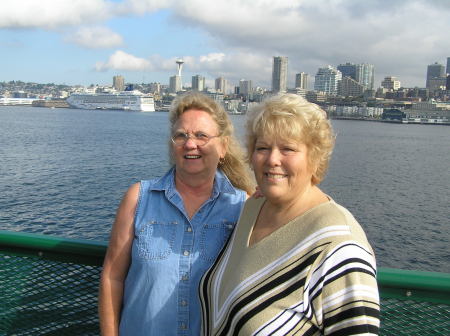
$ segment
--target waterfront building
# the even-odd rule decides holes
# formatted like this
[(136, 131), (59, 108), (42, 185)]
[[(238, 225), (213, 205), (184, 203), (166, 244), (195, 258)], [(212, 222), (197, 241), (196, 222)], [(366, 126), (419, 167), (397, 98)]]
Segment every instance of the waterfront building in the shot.
[(288, 58), (284, 56), (274, 56), (273, 59), (272, 83), (272, 93), (285, 93), (287, 90), (287, 82), (288, 62)]
[(155, 83), (150, 83), (149, 85), (149, 89), (151, 93), (156, 94), (160, 94), (161, 92), (161, 84), (157, 82), (153, 82)]
[(302, 72), (295, 75), (295, 88), (306, 90), (308, 89), (308, 74)]
[(113, 77), (113, 88), (118, 91), (124, 91), (125, 87), (125, 81), (123, 76), (119, 75)]
[(170, 77), (169, 88), (169, 92), (172, 93), (176, 93), (182, 90), (181, 76), (175, 75)]
[(349, 77), (364, 86), (364, 90), (374, 90), (374, 65), (366, 63), (356, 64), (351, 63), (347, 62), (348, 63), (338, 65), (337, 68), (342, 74), (342, 77)]
[(318, 103), (325, 102), (327, 98), (327, 94), (325, 92), (317, 91), (307, 91), (306, 94), (306, 98), (309, 102)]
[(314, 90), (317, 91), (323, 92), (330, 95), (337, 95), (338, 83), (342, 78), (342, 75), (340, 71), (333, 67), (329, 65), (327, 67), (319, 68), (317, 74), (315, 75), (315, 79)]
[(401, 83), (396, 77), (392, 76), (388, 76), (384, 78), (384, 79), (381, 83), (381, 87), (382, 87), (388, 90), (396, 90), (400, 88), (401, 87)]
[(346, 97), (358, 97), (363, 95), (365, 87), (361, 84), (359, 83), (355, 80), (347, 76), (342, 78), (343, 79), (338, 82), (338, 95)]
[(215, 90), (218, 92), (225, 94), (227, 93), (227, 81), (225, 78), (221, 77), (215, 79)]
[(428, 65), (427, 69), (426, 82), (426, 86), (430, 91), (434, 91), (439, 83), (440, 82), (442, 82), (442, 79), (445, 79), (445, 66), (436, 62), (434, 64)]
[(205, 87), (205, 79), (203, 76), (199, 75), (194, 75), (196, 76), (192, 76), (192, 90), (199, 91), (204, 91)]
[(438, 102), (433, 100), (428, 101), (414, 103), (411, 108), (406, 111), (409, 118), (420, 118), (435, 119), (439, 119), (450, 120), (450, 103)]
[(243, 96), (250, 96), (252, 93), (252, 81), (250, 80), (241, 79), (239, 82), (239, 94)]

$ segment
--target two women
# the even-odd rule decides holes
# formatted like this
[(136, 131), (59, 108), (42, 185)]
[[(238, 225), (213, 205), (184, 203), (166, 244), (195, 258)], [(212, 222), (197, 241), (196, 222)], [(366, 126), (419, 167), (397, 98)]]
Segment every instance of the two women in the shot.
[(331, 335), (378, 334), (379, 322), (379, 301), (376, 278), (376, 268), (374, 255), (362, 229), (350, 212), (335, 202), (317, 187), (324, 177), (334, 143), (333, 131), (324, 111), (298, 96), (286, 94), (272, 97), (257, 107), (249, 116), (247, 131), (248, 158), (254, 173), (263, 198), (252, 198), (247, 201), (235, 230), (228, 244), (209, 271), (203, 277), (200, 287), (203, 315), (203, 335)]
[(224, 109), (206, 96), (197, 92), (177, 97), (170, 112), (171, 138), (169, 145), (173, 167), (161, 178), (138, 183), (130, 187), (119, 206), (102, 272), (99, 301), (100, 323), (102, 335), (199, 335), (201, 314), (198, 290), (200, 278), (210, 266), (233, 230), (247, 196), (253, 189), (238, 145), (233, 135), (233, 127)]

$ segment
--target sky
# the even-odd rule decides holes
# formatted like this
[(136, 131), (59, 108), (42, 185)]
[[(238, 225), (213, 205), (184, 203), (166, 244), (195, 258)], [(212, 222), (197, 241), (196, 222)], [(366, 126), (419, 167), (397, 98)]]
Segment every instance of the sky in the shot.
[(222, 76), (235, 86), (241, 79), (252, 80), (253, 85), (270, 89), (271, 83), (273, 56), (288, 56), (288, 86), (293, 87), (296, 72), (309, 73), (311, 89), (317, 69), (329, 65), (336, 66), (343, 63), (369, 63), (375, 65), (375, 86), (379, 87), (384, 76), (396, 76), (404, 87), (424, 87), (427, 65), (437, 62), (444, 65), (450, 54), (450, 0), (120, 0), (0, 0), (0, 82), (19, 80), (27, 82), (79, 85), (112, 85), (112, 76), (123, 75), (127, 83), (143, 83), (158, 82), (168, 85), (170, 77), (177, 73), (176, 59), (183, 58), (182, 82), (190, 85), (192, 75), (204, 75), (208, 85), (213, 87), (215, 78)]

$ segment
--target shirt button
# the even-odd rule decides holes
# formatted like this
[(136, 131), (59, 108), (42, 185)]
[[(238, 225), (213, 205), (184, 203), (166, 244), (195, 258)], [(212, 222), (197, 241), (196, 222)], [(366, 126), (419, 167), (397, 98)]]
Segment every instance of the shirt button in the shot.
[(187, 281), (189, 279), (188, 275), (183, 275), (181, 279), (183, 280), (181, 281)]
[(190, 252), (189, 254), (189, 250), (188, 252), (187, 250), (183, 252), (184, 257), (185, 256), (189, 256)]
[(192, 228), (190, 227), (188, 227), (187, 230), (187, 232), (192, 232)]
[(185, 300), (183, 300), (180, 302), (181, 306), (186, 306), (187, 305), (187, 301)]
[(185, 323), (181, 323), (180, 326), (180, 328), (184, 330), (188, 328), (187, 327)]

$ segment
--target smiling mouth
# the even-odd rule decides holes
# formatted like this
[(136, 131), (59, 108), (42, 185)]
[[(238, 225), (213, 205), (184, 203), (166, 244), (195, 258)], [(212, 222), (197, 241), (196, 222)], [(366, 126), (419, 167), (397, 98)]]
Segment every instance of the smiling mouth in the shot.
[(272, 179), (281, 179), (287, 177), (287, 175), (283, 174), (278, 174), (268, 173), (264, 173), (265, 176)]
[(185, 155), (184, 158), (187, 159), (198, 159), (202, 157), (199, 155)]

